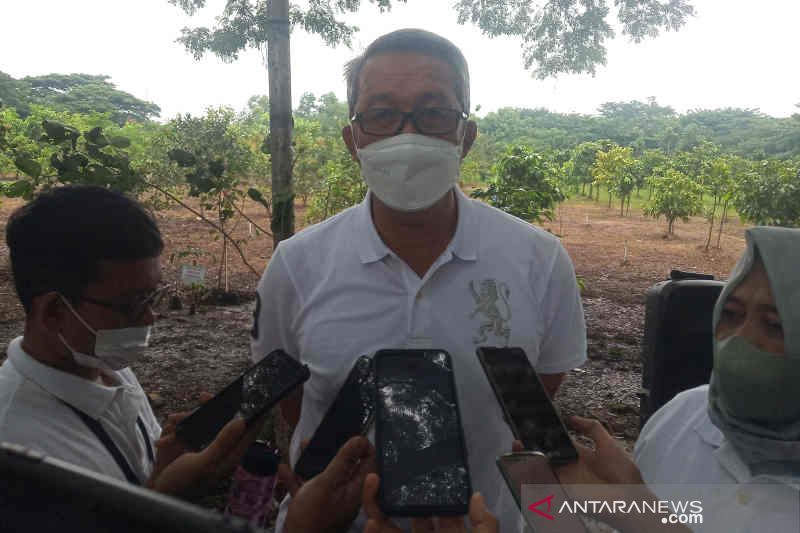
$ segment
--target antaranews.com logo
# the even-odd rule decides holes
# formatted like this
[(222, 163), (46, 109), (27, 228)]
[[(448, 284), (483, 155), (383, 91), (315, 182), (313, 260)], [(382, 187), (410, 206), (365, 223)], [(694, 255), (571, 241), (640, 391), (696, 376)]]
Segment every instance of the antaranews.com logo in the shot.
[(599, 516), (615, 514), (661, 515), (662, 523), (689, 525), (703, 524), (703, 503), (697, 500), (683, 501), (666, 501), (662, 500), (650, 501), (645, 500), (637, 501), (611, 500), (572, 500), (564, 499), (556, 511), (553, 501), (556, 495), (552, 494), (528, 506), (528, 509), (537, 515), (552, 521), (556, 519), (554, 512), (560, 515), (566, 514), (590, 516)]

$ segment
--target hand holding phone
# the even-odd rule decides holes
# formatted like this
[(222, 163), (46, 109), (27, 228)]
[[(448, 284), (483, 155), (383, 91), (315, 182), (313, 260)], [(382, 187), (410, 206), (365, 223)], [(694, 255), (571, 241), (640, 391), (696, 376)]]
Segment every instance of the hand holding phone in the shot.
[(374, 392), (375, 383), (372, 359), (367, 356), (362, 356), (356, 361), (347, 378), (314, 434), (310, 442), (303, 451), (294, 468), (295, 473), (303, 479), (308, 480), (320, 474), (333, 459), (345, 443), (352, 437), (365, 434), (371, 424), (375, 401)]
[(380, 477), (379, 505), (385, 514), (391, 516), (449, 516), (466, 514), (472, 492), (465, 445), (450, 355), (441, 350), (380, 350), (374, 357), (376, 388), (376, 452)]
[(218, 394), (200, 406), (187, 417), (179, 422), (176, 427), (176, 436), (196, 451), (211, 443), (228, 421), (238, 414), (249, 424), (273, 406), (292, 390), (310, 378), (310, 372), (307, 366), (300, 363), (282, 350), (275, 350), (251, 367)]
[(543, 452), (552, 462), (568, 462), (577, 459), (578, 453), (567, 431), (538, 376), (521, 348), (502, 348), (480, 347), (477, 351), (477, 355), (516, 439), (522, 442), (526, 450)]

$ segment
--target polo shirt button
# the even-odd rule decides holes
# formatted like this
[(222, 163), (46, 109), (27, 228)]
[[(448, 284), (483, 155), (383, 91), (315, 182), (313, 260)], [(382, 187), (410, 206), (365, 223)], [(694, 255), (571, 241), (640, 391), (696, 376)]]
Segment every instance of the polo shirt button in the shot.
[(422, 292), (420, 290), (416, 295), (416, 300), (421, 300), (423, 296)]

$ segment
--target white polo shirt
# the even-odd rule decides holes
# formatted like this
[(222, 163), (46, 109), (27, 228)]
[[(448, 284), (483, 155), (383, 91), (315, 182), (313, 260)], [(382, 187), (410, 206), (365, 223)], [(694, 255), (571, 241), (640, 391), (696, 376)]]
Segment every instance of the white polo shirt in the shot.
[(152, 444), (161, 435), (161, 429), (151, 409), (145, 394), (130, 368), (106, 375), (118, 385), (105, 386), (58, 370), (36, 361), (21, 348), (22, 336), (10, 342), (7, 353), (8, 357), (0, 368), (0, 440), (15, 443), (102, 474), (126, 481), (126, 477), (111, 454), (84, 422), (66, 403), (99, 421), (140, 480), (146, 480), (152, 471), (144, 437), (137, 424), (137, 416), (141, 419)]
[(511, 451), (512, 435), (475, 353), (477, 346), (522, 346), (539, 373), (560, 373), (581, 365), (586, 357), (586, 334), (582, 306), (572, 264), (560, 241), (551, 234), (481, 202), (469, 199), (457, 188), (458, 226), (450, 244), (421, 279), (383, 243), (372, 222), (369, 193), (363, 202), (280, 243), (258, 286), (257, 319), (253, 329), (252, 353), (255, 360), (280, 347), (310, 366), (311, 378), (305, 383), (300, 420), (291, 440), (291, 461), (297, 461), (300, 440), (310, 439), (358, 356), (389, 348), (420, 347), (444, 349), (451, 354), (474, 491), (480, 491), (507, 531), (516, 530), (518, 510), (494, 462), (498, 456)]
[(751, 475), (750, 470), (724, 435), (711, 421), (708, 415), (708, 385), (704, 385), (679, 394), (653, 415), (644, 426), (635, 447), (635, 460), (644, 480), (659, 497), (667, 498), (666, 491), (683, 492), (683, 499), (692, 494), (699, 496), (703, 504), (703, 524), (690, 526), (696, 531), (723, 532), (768, 532), (779, 533), (800, 530), (800, 478), (791, 476)]

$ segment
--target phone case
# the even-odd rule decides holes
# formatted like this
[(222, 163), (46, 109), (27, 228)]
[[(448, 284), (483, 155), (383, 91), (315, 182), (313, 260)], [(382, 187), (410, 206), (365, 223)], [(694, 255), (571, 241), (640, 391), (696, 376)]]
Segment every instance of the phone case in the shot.
[[(371, 424), (374, 415), (375, 401), (374, 389), (375, 383), (374, 368), (372, 358), (367, 356), (360, 356), (353, 366), (331, 405), (316, 430), (311, 440), (296, 463), (294, 469), (295, 473), (306, 480), (320, 474), (345, 442), (354, 436), (365, 434)], [(336, 423), (344, 416), (352, 416), (363, 417), (366, 414), (366, 419), (359, 426), (358, 433), (352, 434), (343, 434), (341, 425)], [(359, 399), (359, 412), (351, 412), (353, 398), (343, 398), (344, 392), (357, 392)], [(334, 444), (334, 448), (328, 449), (330, 444)], [(327, 442), (331, 438), (335, 443)], [(325, 442), (319, 441), (321, 437)], [(355, 391), (350, 389), (355, 386)]]
[(552, 520), (536, 515), (523, 504), (522, 497), (522, 485), (530, 486), (525, 496), (531, 497), (530, 503), (550, 501), (550, 507), (542, 507), (541, 510), (555, 514), (555, 509), (561, 502), (572, 500), (560, 483), (546, 455), (539, 452), (519, 452), (505, 454), (498, 458), (496, 463), (526, 522), (530, 528), (537, 533), (587, 533), (587, 528), (580, 516), (568, 514), (560, 515)]
[[(504, 417), (510, 427), (515, 439), (522, 441), (526, 445), (523, 436), (515, 423), (511, 412), (504, 400), (501, 389), (518, 389), (519, 402), (531, 401), (522, 394), (522, 387), (515, 387), (520, 374), (514, 374), (514, 377), (502, 383), (498, 382), (489, 362), (487, 350), (503, 350), (514, 351), (521, 354), (527, 364), (531, 369), (542, 390), (545, 390), (537, 374), (530, 364), (524, 351), (520, 348), (499, 348), (479, 347), (476, 351), (477, 356), (500, 406), (503, 411)], [(577, 450), (573, 447), (566, 456), (552, 451), (542, 450), (552, 462), (567, 462), (577, 459)], [(568, 437), (568, 432), (557, 410), (550, 399), (546, 397), (546, 400), (555, 414), (564, 433)]]
[[(233, 411), (232, 416), (241, 410), (245, 411), (245, 418), (248, 425), (283, 399), (289, 392), (309, 379), (311, 373), (306, 365), (302, 364), (281, 350), (274, 350), (260, 361), (243, 372), (240, 376), (211, 399), (193, 411), (189, 416), (178, 423), (176, 427), (176, 435), (185, 443), (196, 450), (201, 449), (213, 440), (225, 424), (229, 421), (230, 417), (223, 420), (219, 418), (216, 411)], [(280, 384), (271, 392), (269, 401), (262, 404), (264, 390), (255, 384), (250, 388), (244, 387), (244, 380), (253, 377), (253, 372), (263, 372), (262, 376), (255, 376), (265, 382), (269, 379), (288, 374), (290, 378), (287, 382)], [(247, 391), (247, 397), (244, 392), (235, 406), (231, 401), (231, 391), (237, 387)]]
[[(460, 516), (468, 513), (469, 500), (472, 494), (471, 478), (469, 470), (466, 442), (464, 436), (457, 391), (452, 366), (452, 360), (449, 354), (445, 350), (423, 349), (406, 349), (404, 350), (380, 350), (374, 356), (375, 379), (376, 387), (375, 425), (376, 433), (375, 440), (378, 471), (381, 476), (381, 484), (378, 495), (378, 503), (384, 513), (389, 516)], [(406, 357), (424, 357), (426, 353), (443, 354), (446, 358), (450, 369), (449, 378), (453, 392), (453, 401), (456, 407), (455, 412), (461, 455), (466, 473), (466, 501), (457, 505), (445, 506), (430, 505), (418, 506), (396, 506), (391, 502), (386, 501), (383, 486), (384, 473), (383, 445), (385, 420), (380, 416), (380, 367), (384, 358), (401, 356)]]

